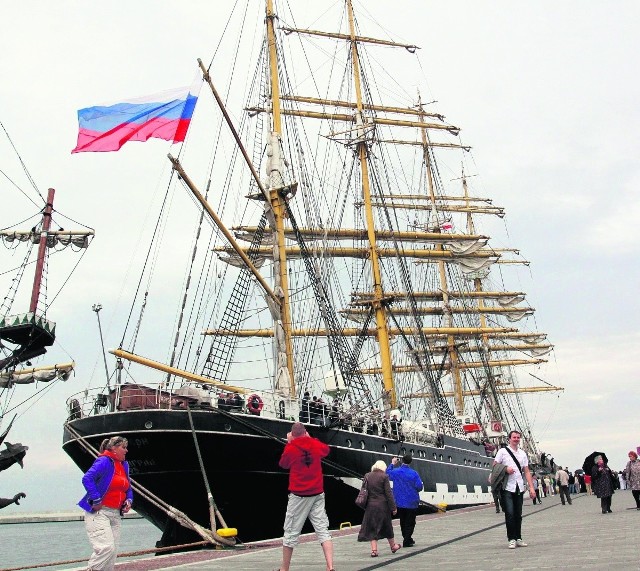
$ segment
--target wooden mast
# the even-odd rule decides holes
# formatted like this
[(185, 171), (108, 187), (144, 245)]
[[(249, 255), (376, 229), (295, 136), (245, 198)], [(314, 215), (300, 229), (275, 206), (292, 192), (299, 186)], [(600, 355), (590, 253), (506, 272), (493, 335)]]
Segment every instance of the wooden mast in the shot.
[(55, 194), (55, 189), (49, 187), (48, 191), (47, 202), (43, 213), (42, 222), (42, 226), (39, 243), (38, 252), (30, 305), (29, 312), (36, 314), (41, 288), (44, 264), (47, 254), (47, 240), (48, 232), (50, 228), (53, 209), (53, 202)]
[[(448, 359), (450, 363), (450, 370), (452, 374), (455, 414), (461, 417), (464, 413), (464, 405), (462, 381), (458, 364), (458, 356), (455, 338), (452, 334), (447, 336)], [(421, 139), (423, 143), (423, 156), (425, 163), (426, 176), (429, 196), (431, 200), (431, 206), (434, 217), (434, 221), (438, 223), (435, 206), (436, 199), (433, 178), (431, 160), (429, 152), (427, 132), (423, 127), (420, 131)], [(442, 305), (445, 317), (445, 326), (452, 327), (452, 317), (449, 307), (448, 283), (446, 277), (445, 263), (442, 261), (437, 261), (439, 274), (440, 288), (442, 295)], [(436, 251), (443, 252), (444, 250), (442, 243), (435, 244)], [(422, 110), (422, 105), (419, 99), (418, 109)], [(440, 230), (439, 225), (436, 231)]]
[[(293, 349), (291, 333), (291, 312), (289, 294), (284, 220), (286, 215), (284, 190), (285, 186), (281, 148), (282, 131), (279, 80), (278, 75), (277, 54), (274, 24), (275, 14), (273, 8), (273, 0), (267, 0), (266, 9), (266, 19), (269, 60), (272, 114), (272, 127), (269, 144), (271, 152), (270, 159), (267, 163), (269, 182), (268, 192), (273, 218), (274, 229), (276, 237), (277, 263), (274, 263), (276, 282), (282, 293), (281, 303), (279, 308), (281, 324), (284, 336), (284, 347), (278, 347), (277, 341), (276, 348), (278, 354), (286, 354), (286, 368), (288, 372), (288, 385), (287, 389), (292, 395), (296, 394), (293, 359)], [(286, 388), (279, 385), (281, 380), (279, 372), (276, 372), (276, 388), (282, 390)], [(281, 358), (277, 358), (279, 367)]]
[(381, 370), (384, 390), (384, 396), (388, 401), (383, 404), (393, 409), (397, 407), (397, 397), (393, 377), (390, 342), (386, 315), (383, 303), (384, 294), (382, 285), (381, 272), (376, 241), (376, 237), (369, 179), (368, 150), (365, 136), (364, 110), (361, 85), (357, 37), (356, 39), (353, 9), (351, 0), (346, 0), (349, 23), (352, 60), (356, 98), (356, 122), (359, 139), (356, 148), (360, 164), (365, 215), (369, 248), (369, 256), (373, 280), (373, 296), (371, 304), (375, 314), (377, 337), (380, 349)]

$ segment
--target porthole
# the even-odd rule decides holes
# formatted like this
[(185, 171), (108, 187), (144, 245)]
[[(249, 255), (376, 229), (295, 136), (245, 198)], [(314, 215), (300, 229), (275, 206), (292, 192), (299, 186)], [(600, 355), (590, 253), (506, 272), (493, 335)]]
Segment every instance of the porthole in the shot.
[(412, 449), (411, 448), (410, 452), (409, 452), (412, 457), (414, 456), (414, 450)]
[(448, 456), (448, 460), (451, 464), (452, 460), (452, 456)]
[(426, 457), (426, 453), (425, 452), (421, 450), (420, 452), (420, 456), (421, 458), (425, 458)]
[(352, 446), (352, 441), (351, 439), (347, 439), (346, 442), (347, 447), (351, 448)]
[(366, 446), (365, 447), (365, 443), (364, 440), (361, 440), (360, 443), (360, 448), (364, 450)]
[(402, 456), (406, 455), (406, 448), (402, 447), (401, 450), (401, 454)]
[(463, 460), (465, 467), (467, 464), (467, 459), (465, 459)]
[(435, 453), (433, 453), (433, 459), (436, 460), (437, 458), (437, 454)]
[(382, 450), (383, 452), (387, 452), (387, 445), (385, 444), (382, 445)]
[(439, 460), (442, 461), (443, 461), (443, 456), (441, 453), (439, 456)]
[(227, 432), (231, 431), (231, 425), (227, 423), (225, 425), (224, 423), (224, 428)]
[(150, 420), (146, 421), (144, 425), (146, 429), (151, 429), (153, 426), (153, 424)]

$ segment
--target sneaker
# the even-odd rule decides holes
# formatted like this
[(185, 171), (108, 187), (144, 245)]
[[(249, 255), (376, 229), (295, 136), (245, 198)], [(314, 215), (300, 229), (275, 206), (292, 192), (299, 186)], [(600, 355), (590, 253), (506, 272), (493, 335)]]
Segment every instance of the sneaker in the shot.
[(515, 549), (516, 547), (516, 541), (514, 540), (509, 540), (508, 544), (508, 548), (511, 549)]
[(516, 543), (517, 547), (526, 547), (529, 545), (521, 539), (517, 539), (515, 543)]

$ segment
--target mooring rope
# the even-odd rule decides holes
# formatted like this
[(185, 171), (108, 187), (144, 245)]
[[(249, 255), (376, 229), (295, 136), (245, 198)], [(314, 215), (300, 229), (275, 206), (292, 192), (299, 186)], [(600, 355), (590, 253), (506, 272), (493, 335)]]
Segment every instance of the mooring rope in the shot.
[[(216, 531), (207, 529), (192, 520), (184, 513), (170, 505), (137, 482), (132, 478), (130, 478), (132, 488), (139, 494), (152, 504), (160, 509), (185, 528), (195, 531), (204, 540), (214, 544), (231, 547), (235, 545), (235, 539), (231, 538), (224, 538), (218, 535)], [(95, 457), (99, 456), (99, 452), (93, 446), (86, 442), (86, 439), (67, 423), (64, 425), (85, 450)]]

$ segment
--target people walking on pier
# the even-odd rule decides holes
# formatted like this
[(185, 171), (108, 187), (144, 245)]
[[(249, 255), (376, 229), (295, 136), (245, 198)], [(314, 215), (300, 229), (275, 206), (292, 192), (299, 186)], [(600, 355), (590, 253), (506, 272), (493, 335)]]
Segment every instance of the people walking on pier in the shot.
[(392, 518), (397, 512), (396, 503), (390, 485), (389, 477), (386, 473), (387, 465), (382, 460), (378, 460), (372, 467), (370, 472), (364, 476), (368, 492), (367, 502), (363, 519), (358, 536), (358, 542), (369, 541), (371, 548), (371, 557), (378, 557), (378, 539), (387, 539), (393, 554), (400, 549), (400, 545), (395, 542)]
[(533, 475), (532, 480), (534, 486), (534, 490), (536, 494), (536, 496), (533, 500), (533, 504), (535, 505), (537, 503), (541, 505), (541, 492), (538, 477), (535, 475)]
[(97, 569), (108, 571), (114, 570), (120, 536), (121, 516), (130, 510), (133, 498), (129, 476), (129, 466), (125, 459), (128, 445), (127, 439), (120, 436), (115, 436), (103, 441), (100, 447), (100, 454), (82, 478), (82, 483), (87, 492), (78, 504), (85, 510), (85, 526), (93, 551), (88, 563), (88, 569)]
[(594, 465), (591, 472), (592, 480), (592, 487), (595, 494), (601, 501), (602, 514), (612, 513), (611, 506), (611, 502), (614, 491), (613, 485), (612, 472), (604, 461), (603, 456), (596, 456)]
[(408, 454), (402, 457), (402, 464), (399, 465), (399, 459), (395, 456), (386, 471), (391, 482), (393, 482), (393, 492), (400, 521), (401, 532), (403, 537), (403, 547), (411, 547), (415, 545), (413, 534), (415, 528), (417, 511), (420, 500), (419, 493), (423, 488), (423, 483), (417, 472), (409, 466), (412, 461), (412, 456)]
[(593, 495), (592, 484), (592, 478), (590, 474), (585, 473), (584, 476), (584, 481), (587, 495)]
[(556, 473), (555, 476), (559, 490), (559, 493), (562, 505), (568, 504), (571, 505), (572, 503), (571, 497), (569, 491), (569, 478), (567, 468), (560, 467)]
[(638, 459), (638, 455), (635, 451), (631, 451), (628, 453), (629, 461), (624, 471), (628, 487), (632, 490), (632, 494), (636, 503), (637, 510), (640, 510), (640, 462)]
[(328, 570), (333, 570), (333, 544), (328, 530), (329, 522), (326, 512), (321, 460), (328, 455), (330, 450), (328, 445), (309, 435), (301, 422), (294, 422), (287, 436), (287, 442), (279, 462), (280, 467), (289, 470), (289, 495), (284, 525), (283, 554), (280, 571), (289, 571), (294, 548), (297, 544), (303, 526), (308, 517), (313, 526), (317, 537), (322, 547)]
[(22, 492), (21, 492), (17, 494), (12, 498), (0, 498), (0, 509), (1, 509), (15, 503), (16, 505), (20, 505), (20, 499), (26, 498), (26, 494)]
[(527, 454), (519, 446), (521, 434), (514, 430), (509, 433), (509, 446), (499, 449), (494, 460), (494, 465), (500, 463), (506, 465), (506, 470), (509, 476), (502, 490), (502, 508), (505, 514), (505, 521), (509, 548), (526, 547), (527, 543), (523, 541), (521, 532), (522, 518), (523, 495), (525, 490), (524, 478), (526, 478), (529, 488), (529, 493), (532, 500), (536, 497), (534, 486), (529, 468)]

